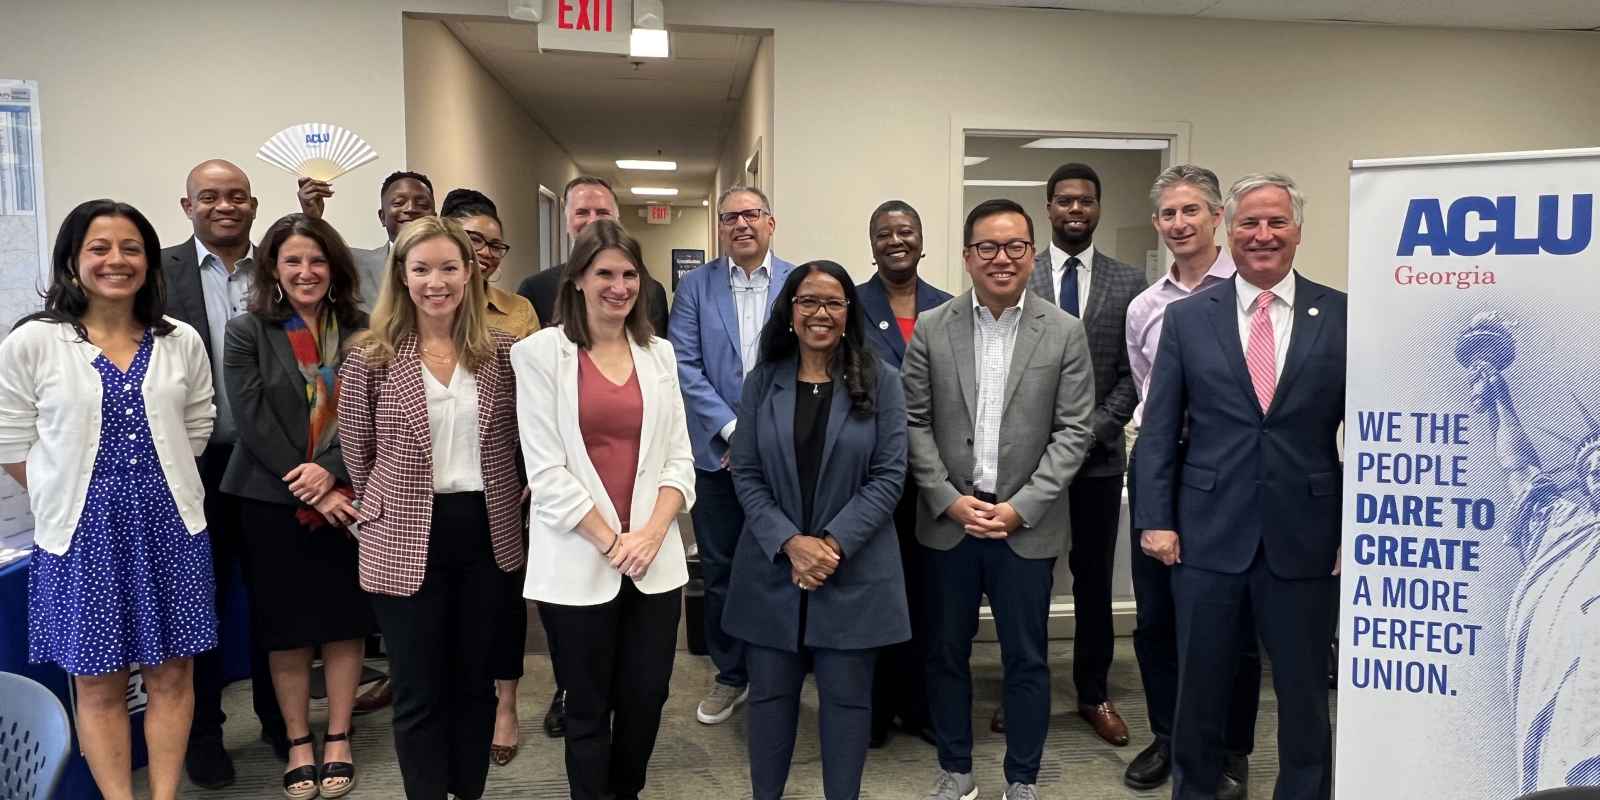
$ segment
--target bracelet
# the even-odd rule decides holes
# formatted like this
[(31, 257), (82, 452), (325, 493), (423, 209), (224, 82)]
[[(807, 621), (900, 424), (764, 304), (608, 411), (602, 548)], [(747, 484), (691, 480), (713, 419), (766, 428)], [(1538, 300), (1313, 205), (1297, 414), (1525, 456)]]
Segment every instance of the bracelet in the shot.
[(620, 539), (620, 534), (614, 533), (614, 537), (612, 542), (606, 550), (602, 552), (602, 557), (608, 557), (614, 550)]

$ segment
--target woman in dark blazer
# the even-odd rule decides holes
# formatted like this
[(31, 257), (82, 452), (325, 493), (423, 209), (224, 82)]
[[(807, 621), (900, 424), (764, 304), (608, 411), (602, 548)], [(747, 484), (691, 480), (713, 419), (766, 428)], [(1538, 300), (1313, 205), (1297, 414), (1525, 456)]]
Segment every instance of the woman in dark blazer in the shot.
[[(869, 338), (882, 360), (899, 369), (918, 315), (946, 303), (952, 296), (920, 279), (917, 268), (924, 255), (922, 222), (916, 210), (902, 200), (889, 200), (877, 207), (869, 218), (869, 242), (877, 273), (857, 288)], [(898, 718), (901, 728), (933, 743), (925, 674), (923, 594), (923, 558), (915, 536), (917, 492), (914, 481), (907, 479), (895, 516), (908, 597), (913, 638), (885, 649), (879, 656), (874, 679), (871, 747), (879, 747), (886, 742), (892, 723)]]
[(782, 797), (793, 753), (801, 687), (807, 670), (816, 671), (825, 795), (830, 800), (857, 798), (870, 730), (870, 694), (876, 649), (909, 638), (907, 604), (892, 516), (905, 477), (907, 449), (905, 401), (897, 372), (879, 361), (865, 340), (864, 324), (848, 273), (836, 263), (817, 260), (794, 269), (777, 297), (761, 340), (762, 360), (745, 380), (730, 468), (747, 519), (735, 552), (728, 602), (722, 621), (727, 632), (746, 641), (750, 687), (748, 736), (754, 799), (769, 800)]
[[(257, 249), (250, 312), (230, 320), (225, 331), (224, 386), (239, 423), (239, 435), (220, 487), (241, 499), (242, 539), (251, 597), (253, 638), (269, 652), (272, 680), (291, 743), (283, 790), (289, 798), (342, 797), (354, 786), (354, 771), (348, 739), (353, 703), (362, 668), (363, 638), (375, 628), (371, 604), (358, 585), (356, 543), (345, 529), (356, 515), (337, 430), (338, 371), (347, 338), (366, 327), (368, 317), (358, 309), (357, 278), (351, 254), (339, 234), (325, 222), (294, 213), (272, 224)], [(311, 661), (318, 645), (324, 662), (329, 712), (322, 770), (317, 769), (308, 720)]]

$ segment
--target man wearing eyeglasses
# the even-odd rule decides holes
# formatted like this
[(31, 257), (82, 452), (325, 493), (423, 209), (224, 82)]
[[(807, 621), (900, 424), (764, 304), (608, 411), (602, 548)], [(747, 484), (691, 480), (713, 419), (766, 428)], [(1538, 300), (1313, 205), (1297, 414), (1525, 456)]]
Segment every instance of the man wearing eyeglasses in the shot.
[(770, 242), (777, 223), (765, 194), (755, 187), (735, 186), (723, 192), (718, 201), (718, 236), (723, 255), (681, 277), (669, 321), (669, 338), (675, 350), (696, 471), (696, 501), (691, 511), (705, 591), (705, 637), (717, 673), (711, 690), (697, 708), (697, 720), (705, 725), (724, 723), (749, 694), (743, 642), (723, 631), (722, 614), (726, 603), (733, 556), (745, 519), (728, 468), (728, 451), (734, 435), (743, 379), (757, 364), (760, 334), (775, 298), (794, 266), (771, 253)]
[(920, 493), (916, 534), (926, 560), (928, 688), (940, 770), (928, 800), (973, 800), (978, 792), (972, 764), (970, 655), (982, 595), (988, 596), (1002, 652), (1006, 716), (1005, 800), (1036, 800), (1038, 771), (1049, 721), (1050, 683), (1046, 647), (1053, 569), (1069, 531), (1067, 487), (1081, 466), (1094, 438), (1091, 422), (1095, 394), (1089, 347), (1082, 323), (1042, 296), (1025, 290), (1034, 267), (1033, 224), (1022, 207), (1009, 200), (988, 200), (972, 210), (965, 221), (963, 259), (974, 288), (920, 318), (903, 360), (911, 471)]

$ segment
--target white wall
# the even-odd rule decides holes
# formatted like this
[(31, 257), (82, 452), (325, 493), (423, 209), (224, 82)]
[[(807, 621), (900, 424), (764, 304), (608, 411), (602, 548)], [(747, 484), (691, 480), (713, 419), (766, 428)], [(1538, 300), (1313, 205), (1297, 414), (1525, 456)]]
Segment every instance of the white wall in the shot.
[(513, 246), (495, 279), (498, 286), (511, 290), (536, 269), (540, 249), (538, 215), (541, 184), (559, 196), (565, 184), (579, 173), (575, 162), (521, 108), (499, 82), (485, 70), (446, 27), (438, 20), (407, 18), (404, 23), (406, 135), (408, 162), (431, 177), (439, 204), (450, 188), (465, 187), (481, 190), (496, 203), (504, 230), (504, 239)]
[[(773, 88), (775, 70), (773, 37), (765, 35), (759, 43), (744, 90), (734, 129), (729, 131), (716, 175), (711, 201), (714, 205), (722, 191), (732, 186), (747, 184), (745, 166), (756, 149), (760, 147), (759, 172), (755, 185), (772, 197), (775, 160)], [(720, 255), (712, 216), (707, 215), (707, 230), (712, 246), (708, 248), (708, 261)], [(775, 251), (781, 253), (785, 226), (775, 198), (774, 213), (780, 222), (772, 244)]]
[(706, 251), (708, 261), (716, 256), (707, 236), (711, 216), (708, 208), (694, 207), (674, 208), (674, 221), (665, 225), (650, 225), (641, 215), (645, 206), (630, 206), (620, 208), (621, 220), (628, 232), (639, 242), (649, 273), (667, 289), (669, 304), (672, 297), (672, 267), (671, 250), (676, 249), (697, 249)]

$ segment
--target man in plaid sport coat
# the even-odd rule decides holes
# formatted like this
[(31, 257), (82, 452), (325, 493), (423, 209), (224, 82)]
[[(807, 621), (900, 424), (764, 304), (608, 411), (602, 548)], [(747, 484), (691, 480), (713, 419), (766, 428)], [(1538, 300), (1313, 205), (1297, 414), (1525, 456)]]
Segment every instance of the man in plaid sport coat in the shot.
[[(1127, 728), (1108, 694), (1107, 676), (1113, 658), (1112, 579), (1126, 458), (1123, 432), (1139, 400), (1127, 353), (1124, 328), (1127, 306), (1146, 287), (1143, 272), (1095, 248), (1092, 239), (1100, 217), (1100, 179), (1089, 165), (1073, 163), (1058, 168), (1047, 183), (1046, 201), (1052, 233), (1051, 246), (1038, 252), (1028, 288), (1082, 321), (1088, 340), (1095, 390), (1095, 403), (1090, 420), (1094, 438), (1082, 467), (1068, 490), (1072, 534), (1067, 557), (1073, 580), (1075, 619), (1073, 674), (1080, 714), (1103, 739), (1118, 747), (1129, 743)], [(1004, 730), (1004, 716), (1000, 709), (991, 727)]]

